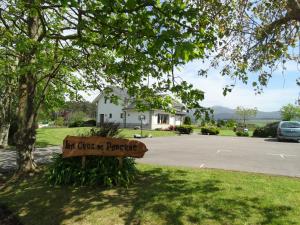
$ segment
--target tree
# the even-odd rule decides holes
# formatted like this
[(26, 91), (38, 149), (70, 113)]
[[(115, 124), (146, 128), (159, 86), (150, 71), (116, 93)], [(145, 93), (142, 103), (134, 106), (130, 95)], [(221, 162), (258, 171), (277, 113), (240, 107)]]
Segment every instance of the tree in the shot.
[[(212, 48), (218, 34), (215, 26), (208, 20), (213, 17), (206, 4), (200, 4), (189, 1), (142, 1), (138, 0), (118, 1), (105, 1), (57, 0), (53, 1), (27, 0), (2, 0), (0, 7), (0, 50), (9, 54), (10, 58), (16, 65), (9, 72), (12, 79), (17, 84), (16, 95), (18, 130), (16, 136), (16, 147), (18, 154), (18, 160), (19, 172), (26, 172), (34, 170), (36, 166), (34, 162), (33, 153), (35, 142), (35, 127), (40, 107), (54, 104), (56, 99), (68, 94), (70, 98), (77, 98), (78, 91), (82, 89), (95, 88), (102, 90), (108, 85), (113, 84), (127, 89), (129, 94), (135, 97), (137, 105), (143, 107), (141, 103), (148, 102), (147, 107), (152, 108), (162, 107), (169, 110), (172, 99), (167, 97), (162, 97), (160, 93), (170, 91), (177, 97), (189, 108), (198, 108), (197, 114), (208, 112), (198, 104), (204, 97), (204, 93), (186, 82), (176, 79), (173, 72), (174, 68), (194, 59), (203, 58), (206, 49)], [(148, 82), (152, 78), (156, 81), (151, 84)]]
[(246, 120), (250, 118), (251, 117), (255, 117), (257, 113), (257, 108), (247, 108), (240, 106), (239, 105), (236, 109), (236, 113), (243, 121), (244, 127), (246, 127)]
[(281, 116), (282, 120), (289, 121), (293, 119), (300, 118), (300, 107), (292, 104), (288, 104), (288, 105), (283, 106), (280, 111), (281, 112)]
[(184, 120), (183, 124), (186, 125), (191, 125), (191, 118), (189, 116), (185, 116), (184, 119)]
[[(220, 37), (213, 49), (214, 53), (211, 62), (211, 67), (217, 67), (221, 66), (221, 74), (230, 76), (233, 80), (232, 84), (227, 85), (224, 89), (224, 95), (233, 88), (238, 78), (245, 83), (249, 82), (249, 73), (258, 75), (257, 80), (253, 81), (252, 84), (256, 92), (259, 94), (272, 76), (272, 72), (280, 67), (284, 73), (286, 62), (291, 61), (298, 62), (300, 55), (296, 48), (299, 41), (300, 17), (300, 0), (285, 0), (279, 1), (261, 0), (255, 1), (233, 0), (226, 0), (219, 4), (212, 4), (212, 10), (218, 9), (220, 13), (212, 19), (213, 23), (219, 27)], [(200, 70), (199, 74), (206, 75), (207, 70)], [(300, 86), (300, 76), (296, 81)], [(207, 57), (212, 56), (208, 51)]]

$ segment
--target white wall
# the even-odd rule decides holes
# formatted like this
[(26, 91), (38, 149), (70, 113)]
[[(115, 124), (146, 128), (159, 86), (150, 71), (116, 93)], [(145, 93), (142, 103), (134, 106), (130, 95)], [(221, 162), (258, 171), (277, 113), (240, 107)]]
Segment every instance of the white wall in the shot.
[[(119, 104), (118, 105), (114, 105), (116, 104), (110, 102), (110, 98), (109, 100), (108, 98), (105, 104), (105, 100), (104, 96), (101, 96), (98, 102), (97, 107), (97, 115), (96, 120), (98, 124), (100, 121), (100, 114), (104, 114), (104, 121), (115, 122), (117, 122), (121, 124), (123, 123), (123, 119), (120, 116), (121, 113), (123, 113), (123, 101), (119, 100)], [(112, 118), (109, 118), (109, 114), (111, 113), (112, 114)]]
[[(150, 129), (162, 128), (163, 129), (168, 128), (170, 125), (177, 126), (182, 124), (182, 120), (180, 116), (167, 113), (161, 110), (148, 111), (144, 112), (138, 112), (133, 109), (129, 109), (131, 110), (126, 110), (126, 126), (129, 127), (140, 126), (141, 121), (139, 119), (140, 114), (145, 116), (145, 121), (143, 121), (143, 127)], [(124, 125), (124, 117), (125, 115), (123, 110), (124, 106), (123, 100), (119, 100), (119, 105), (110, 102), (110, 99), (107, 99), (106, 104), (104, 96), (101, 96), (98, 101), (97, 106), (97, 112), (96, 119), (97, 123), (100, 123), (100, 114), (104, 114), (104, 121), (115, 122), (120, 123), (121, 126)], [(158, 124), (157, 121), (158, 114), (169, 114), (169, 124)], [(110, 114), (112, 114), (112, 118), (108, 118)], [(121, 113), (123, 113), (123, 118), (121, 118)]]
[[(152, 119), (152, 125), (151, 129), (155, 129), (160, 128), (164, 129), (169, 127), (171, 125), (175, 126), (176, 124), (177, 126), (183, 123), (180, 121), (180, 117), (160, 110), (156, 110), (153, 112)], [(158, 114), (168, 114), (169, 116), (169, 123), (167, 124), (158, 124), (157, 122), (158, 118)]]

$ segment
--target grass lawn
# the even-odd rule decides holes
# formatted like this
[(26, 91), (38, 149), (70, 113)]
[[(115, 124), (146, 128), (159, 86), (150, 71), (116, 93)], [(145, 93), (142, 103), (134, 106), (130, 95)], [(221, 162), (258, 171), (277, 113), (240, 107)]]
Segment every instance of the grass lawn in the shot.
[[(80, 135), (88, 133), (88, 131), (92, 128), (88, 127), (82, 127), (80, 128), (42, 128), (37, 130), (37, 143), (36, 143), (38, 147), (44, 147), (49, 146), (62, 145), (63, 141), (64, 138), (68, 135)], [(163, 131), (147, 130), (143, 130), (143, 135), (148, 135), (150, 134), (154, 137), (165, 136), (172, 136), (176, 135), (176, 133), (172, 131)], [(140, 130), (126, 129), (122, 129), (120, 136), (126, 138), (133, 138), (134, 133), (135, 134), (140, 134)]]
[(41, 175), (17, 181), (8, 181), (4, 186), (0, 187), (0, 202), (5, 204), (19, 216), (24, 225), (54, 225), (58, 224), (69, 225), (92, 225), (97, 224), (102, 225), (114, 225), (118, 224), (133, 225), (141, 224), (148, 225), (172, 225), (195, 224), (211, 225), (224, 224), (232, 225), (237, 224), (273, 224), (281, 225), (300, 224), (300, 179), (253, 174), (249, 173), (233, 172), (219, 170), (193, 169), (174, 167), (162, 167), (146, 165), (138, 165), (141, 172), (136, 183), (128, 188), (117, 188), (105, 189), (98, 187), (49, 187)]

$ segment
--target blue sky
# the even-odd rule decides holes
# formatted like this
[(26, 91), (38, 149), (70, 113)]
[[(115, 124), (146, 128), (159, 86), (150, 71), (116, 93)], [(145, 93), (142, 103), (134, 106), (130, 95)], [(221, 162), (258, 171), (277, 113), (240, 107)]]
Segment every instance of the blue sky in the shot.
[[(195, 61), (187, 64), (179, 70), (175, 72), (175, 76), (179, 76), (205, 92), (205, 98), (201, 105), (208, 107), (218, 105), (232, 108), (236, 108), (237, 106), (252, 107), (256, 107), (261, 111), (277, 111), (284, 105), (295, 102), (300, 92), (300, 87), (296, 85), (296, 80), (300, 75), (300, 66), (295, 62), (287, 62), (285, 66), (286, 69), (283, 75), (281, 70), (275, 71), (272, 78), (271, 78), (267, 87), (265, 87), (262, 94), (256, 95), (251, 85), (252, 81), (255, 80), (255, 75), (250, 75), (250, 81), (248, 85), (238, 82), (232, 92), (227, 94), (226, 96), (223, 96), (223, 88), (225, 85), (232, 84), (230, 78), (221, 76), (218, 70), (210, 70), (207, 77), (198, 77), (198, 70), (201, 68), (206, 68), (206, 65), (199, 61)], [(98, 91), (83, 94), (87, 100), (92, 101), (97, 95)]]
[(221, 76), (218, 70), (210, 70), (207, 77), (199, 77), (197, 73), (199, 69), (207, 66), (199, 61), (194, 61), (184, 66), (180, 71), (176, 71), (176, 75), (180, 76), (191, 83), (196, 87), (204, 91), (205, 91), (205, 99), (203, 102), (203, 106), (210, 106), (219, 105), (232, 108), (236, 108), (237, 106), (252, 107), (256, 107), (262, 111), (275, 111), (280, 109), (284, 105), (295, 102), (300, 92), (300, 87), (296, 85), (296, 80), (300, 75), (300, 66), (295, 62), (287, 62), (285, 66), (286, 68), (283, 75), (281, 69), (274, 72), (272, 77), (269, 82), (267, 87), (265, 87), (262, 94), (257, 95), (250, 84), (254, 81), (256, 77), (254, 74), (249, 74), (250, 80), (249, 85), (242, 84), (242, 82), (238, 82), (232, 92), (224, 96), (222, 95), (223, 87), (227, 84), (232, 84), (230, 78)]

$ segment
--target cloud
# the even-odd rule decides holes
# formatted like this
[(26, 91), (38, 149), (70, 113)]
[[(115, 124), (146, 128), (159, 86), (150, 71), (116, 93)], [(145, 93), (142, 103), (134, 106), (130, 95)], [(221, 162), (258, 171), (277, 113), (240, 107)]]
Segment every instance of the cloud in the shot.
[[(235, 87), (232, 92), (227, 94), (227, 96), (223, 96), (223, 89), (226, 85), (234, 83), (230, 78), (221, 76), (218, 70), (210, 70), (207, 78), (197, 76), (197, 73), (200, 68), (208, 66), (199, 61), (187, 64), (181, 71), (176, 71), (176, 74), (205, 92), (205, 100), (201, 103), (205, 106), (210, 106), (219, 105), (234, 108), (238, 106), (252, 107), (256, 107), (260, 110), (265, 111), (275, 111), (280, 109), (284, 105), (290, 103), (294, 103), (298, 96), (300, 89), (295, 83), (295, 78), (300, 75), (293, 72), (296, 67), (292, 67), (292, 72), (287, 67), (285, 79), (281, 76), (276, 76), (270, 80), (268, 87), (265, 88), (263, 94), (256, 95), (251, 85), (246, 85), (241, 82), (237, 82)], [(251, 73), (252, 79), (256, 76)]]

